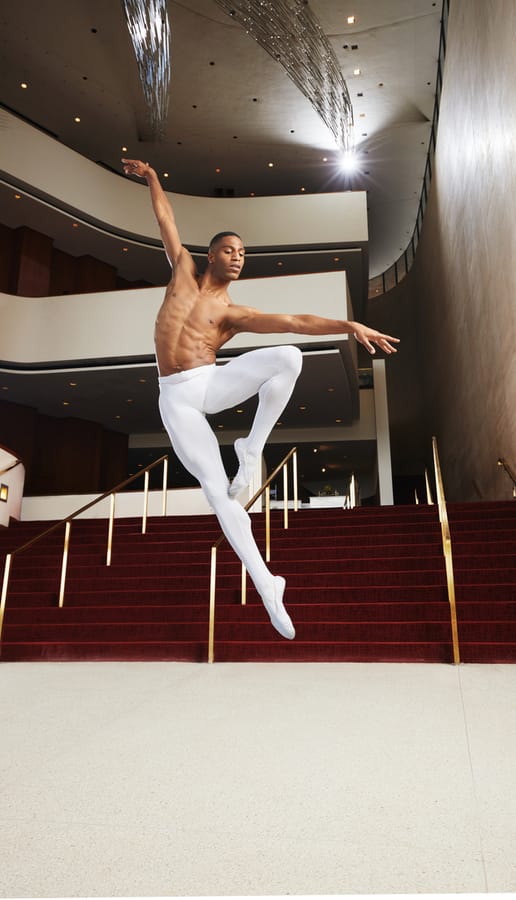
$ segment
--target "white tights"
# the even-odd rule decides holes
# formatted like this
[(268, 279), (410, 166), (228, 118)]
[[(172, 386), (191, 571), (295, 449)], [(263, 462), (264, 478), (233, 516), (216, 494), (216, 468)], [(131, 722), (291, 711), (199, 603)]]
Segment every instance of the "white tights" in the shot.
[(248, 458), (259, 461), (268, 437), (291, 395), (302, 365), (302, 354), (295, 346), (280, 346), (250, 351), (221, 366), (207, 365), (159, 378), (160, 390), (159, 405), (161, 416), (176, 454), (185, 467), (199, 482), (217, 517), (227, 539), (245, 566), (259, 594), (263, 598), (274, 591), (273, 576), (265, 564), (252, 535), (250, 517), (240, 503), (228, 495), (229, 482), (223, 464), (217, 439), (205, 416), (230, 408), (257, 394), (259, 401), (254, 421), (248, 436), (242, 441)]

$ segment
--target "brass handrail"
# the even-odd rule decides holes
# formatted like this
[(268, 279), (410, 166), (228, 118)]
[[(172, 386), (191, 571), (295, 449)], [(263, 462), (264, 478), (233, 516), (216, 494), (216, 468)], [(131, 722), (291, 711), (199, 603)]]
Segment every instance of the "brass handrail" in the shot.
[(432, 442), (437, 500), (439, 515), (446, 572), (448, 596), (450, 611), (454, 664), (460, 663), (460, 657), (456, 605), (453, 562), (450, 530), (438, 452), (436, 438), (434, 435)]
[(22, 463), (21, 459), (17, 459), (16, 461), (7, 467), (1, 470), (0, 471), (0, 476), (4, 475), (5, 474), (13, 469)]
[(71, 526), (72, 521), (77, 517), (106, 498), (111, 496), (111, 507), (108, 530), (108, 541), (106, 559), (106, 565), (111, 565), (111, 558), (114, 512), (114, 498), (116, 493), (145, 474), (144, 509), (142, 523), (142, 533), (145, 533), (146, 526), (148, 499), (148, 472), (163, 461), (163, 495), (162, 514), (166, 515), (166, 502), (168, 463), (168, 455), (164, 455), (140, 471), (104, 493), (53, 525), (10, 553), (6, 555), (0, 604), (0, 642), (1, 638), (7, 597), (9, 577), (13, 557), (21, 553), (60, 527), (65, 525), (65, 535), (62, 562), (58, 606), (62, 609), (64, 602), (64, 595)]
[(508, 462), (503, 458), (499, 458), (497, 461), (497, 465), (503, 467), (505, 471), (511, 479), (514, 487), (513, 492), (513, 496), (515, 496), (516, 482), (516, 474)]
[[(293, 447), (278, 465), (260, 488), (244, 507), (247, 512), (265, 491), (266, 521), (266, 548), (265, 555), (266, 561), (270, 561), (270, 484), (283, 468), (284, 474), (284, 529), (288, 529), (288, 496), (287, 465), (290, 459), (293, 458), (293, 479), (294, 511), (298, 512), (297, 460), (297, 448)], [(208, 640), (208, 663), (214, 663), (214, 635), (215, 613), (216, 568), (217, 550), (226, 538), (222, 533), (217, 541), (213, 544), (211, 550), (210, 583), (209, 629)], [(246, 598), (246, 569), (242, 564), (241, 603), (245, 606)]]

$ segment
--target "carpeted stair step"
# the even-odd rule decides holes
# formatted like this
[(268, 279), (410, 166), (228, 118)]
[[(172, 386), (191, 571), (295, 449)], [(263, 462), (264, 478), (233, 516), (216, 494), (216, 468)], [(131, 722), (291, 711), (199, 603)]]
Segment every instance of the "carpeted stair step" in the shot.
[[(437, 507), (415, 506), (349, 510), (303, 510), (289, 515), (289, 529), (284, 531), (282, 511), (272, 511), (272, 570), (287, 577), (286, 605), (296, 625), (297, 638), (289, 643), (275, 633), (252, 585), (248, 583), (248, 605), (240, 604), (240, 564), (225, 543), (218, 552), (215, 660), (367, 661), (376, 660), (452, 662), (452, 651), (445, 575)], [(141, 535), (141, 518), (118, 520), (115, 525), (112, 567), (104, 566), (108, 523), (104, 520), (78, 520), (73, 523), (64, 609), (57, 608), (64, 528), (55, 532), (14, 560), (3, 635), (2, 659), (89, 659), (206, 660), (207, 644), (210, 547), (220, 534), (214, 516), (179, 518), (149, 518), (147, 534)], [(516, 504), (449, 504), (456, 580), (457, 611), (463, 661), (516, 662)], [(19, 523), (0, 532), (0, 552), (7, 553), (48, 527), (49, 523)], [(253, 529), (262, 550), (265, 542), (264, 514), (254, 514)]]

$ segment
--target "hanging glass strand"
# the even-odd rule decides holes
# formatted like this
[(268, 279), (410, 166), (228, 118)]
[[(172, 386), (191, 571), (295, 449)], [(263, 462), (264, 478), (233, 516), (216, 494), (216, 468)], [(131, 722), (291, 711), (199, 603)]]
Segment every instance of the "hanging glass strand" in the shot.
[(307, 0), (216, 0), (219, 6), (236, 21), (276, 60), (284, 67), (288, 75), (309, 101), (334, 136), (339, 148), (346, 152), (351, 151), (353, 143), (353, 112), (350, 97), (336, 55), (318, 20), (309, 7)]
[(152, 139), (159, 140), (163, 138), (165, 132), (168, 108), (170, 77), (170, 30), (166, 4), (166, 0), (122, 0), (128, 26), (137, 62), (139, 75), (148, 109)]

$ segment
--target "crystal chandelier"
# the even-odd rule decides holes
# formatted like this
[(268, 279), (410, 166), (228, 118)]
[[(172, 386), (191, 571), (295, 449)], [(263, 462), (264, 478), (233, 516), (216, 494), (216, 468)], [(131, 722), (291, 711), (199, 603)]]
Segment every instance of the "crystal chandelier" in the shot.
[(336, 55), (318, 20), (309, 7), (308, 0), (216, 0), (219, 6), (236, 21), (276, 60), (284, 67), (288, 75), (309, 101), (334, 136), (338, 147), (345, 152), (351, 152), (353, 148), (353, 112), (350, 97)]
[(151, 140), (161, 140), (164, 136), (166, 125), (169, 95), (170, 75), (170, 30), (166, 4), (166, 0), (122, 0), (128, 27), (137, 61), (139, 76), (148, 110)]

